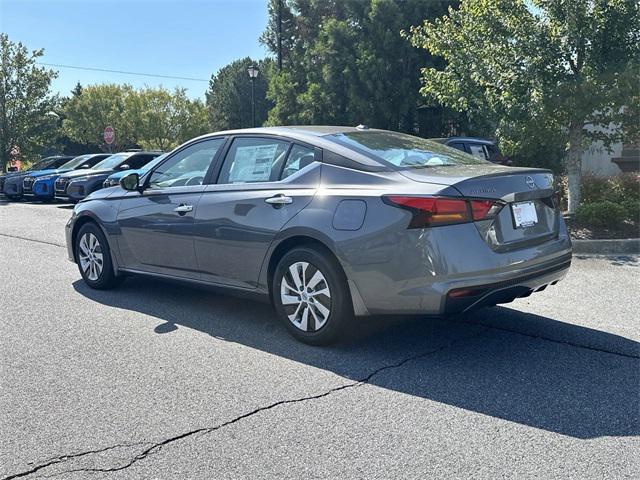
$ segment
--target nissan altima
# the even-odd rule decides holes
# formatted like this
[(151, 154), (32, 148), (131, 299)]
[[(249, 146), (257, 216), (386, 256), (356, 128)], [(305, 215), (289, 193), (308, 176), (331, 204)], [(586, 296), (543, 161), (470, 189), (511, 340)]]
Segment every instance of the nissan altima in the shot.
[(219, 132), (197, 138), (178, 147), (142, 176), (134, 172), (121, 178), (119, 186), (98, 190), (76, 206), (65, 230), (70, 260), (77, 263), (86, 285), (100, 290), (117, 286), (126, 275), (139, 274), (216, 286), (268, 298), (290, 332), (301, 341), (322, 345), (338, 339), (354, 317), (385, 314), (451, 315), (508, 302), (554, 285), (566, 275), (571, 261), (571, 242), (554, 198), (553, 176), (548, 170), (499, 166), (432, 141), (396, 132), (357, 127), (310, 126), (264, 128)]

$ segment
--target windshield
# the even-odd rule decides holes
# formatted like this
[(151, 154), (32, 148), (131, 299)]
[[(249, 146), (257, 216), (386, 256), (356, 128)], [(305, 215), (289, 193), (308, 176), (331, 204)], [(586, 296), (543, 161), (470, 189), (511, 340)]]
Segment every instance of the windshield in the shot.
[(125, 160), (133, 154), (131, 153), (121, 153), (119, 154), (115, 154), (108, 157), (94, 166), (93, 169), (113, 169), (118, 166), (121, 162)]
[(48, 169), (56, 169), (58, 168), (65, 163), (71, 159), (68, 157), (62, 157), (60, 158), (54, 159), (53, 161), (49, 162), (47, 166), (45, 167)]
[(347, 132), (324, 137), (353, 150), (399, 168), (423, 168), (456, 165), (481, 164), (488, 162), (430, 140), (401, 133), (386, 131), (365, 131), (361, 132)]
[(27, 170), (28, 171), (36, 171), (44, 168), (50, 160), (48, 159), (43, 159), (31, 165)]
[(60, 167), (60, 169), (73, 169), (78, 166), (83, 164), (84, 163), (86, 159), (90, 158), (92, 156), (89, 154), (85, 154), (87, 155), (82, 155), (78, 156), (67, 162)]

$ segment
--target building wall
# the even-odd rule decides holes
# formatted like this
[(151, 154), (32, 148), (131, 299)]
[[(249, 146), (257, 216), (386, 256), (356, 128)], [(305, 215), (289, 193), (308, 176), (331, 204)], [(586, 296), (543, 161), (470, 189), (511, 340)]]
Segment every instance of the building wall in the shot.
[(586, 149), (582, 156), (582, 172), (593, 174), (599, 176), (609, 176), (621, 173), (620, 168), (610, 160), (621, 156), (623, 146), (621, 142), (611, 145), (611, 151), (608, 151), (599, 141), (592, 143), (590, 147)]

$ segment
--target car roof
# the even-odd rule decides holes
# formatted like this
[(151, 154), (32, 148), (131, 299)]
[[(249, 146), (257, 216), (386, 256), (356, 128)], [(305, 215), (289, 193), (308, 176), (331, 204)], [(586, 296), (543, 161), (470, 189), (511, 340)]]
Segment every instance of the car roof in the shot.
[(229, 130), (214, 132), (197, 138), (202, 139), (226, 135), (263, 135), (282, 136), (322, 148), (351, 159), (360, 164), (377, 167), (381, 167), (380, 162), (368, 156), (334, 142), (329, 139), (323, 138), (329, 135), (351, 132), (384, 132), (385, 130), (346, 126), (320, 126), (316, 125), (310, 126), (284, 126), (264, 127)]
[(370, 131), (375, 129), (353, 127), (349, 126), (308, 125), (297, 125), (293, 126), (285, 126), (263, 127), (229, 130), (214, 133), (217, 135), (224, 134), (224, 135), (239, 134), (260, 134), (283, 135), (287, 136), (296, 135), (313, 137), (317, 137), (341, 133), (359, 131)]
[(451, 142), (469, 142), (480, 143), (484, 144), (491, 145), (495, 144), (495, 142), (491, 140), (483, 138), (477, 137), (453, 136), (454, 137), (440, 138), (435, 138), (429, 139), (437, 142), (445, 144)]

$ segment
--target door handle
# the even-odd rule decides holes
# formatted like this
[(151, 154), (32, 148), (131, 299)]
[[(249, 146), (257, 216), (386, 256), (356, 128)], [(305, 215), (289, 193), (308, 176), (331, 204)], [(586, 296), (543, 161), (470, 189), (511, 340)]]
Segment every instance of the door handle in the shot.
[(189, 212), (193, 211), (193, 206), (191, 205), (182, 204), (177, 207), (173, 210), (176, 212), (180, 215), (184, 215)]
[(286, 204), (290, 204), (293, 203), (293, 199), (290, 197), (283, 194), (279, 194), (272, 197), (265, 199), (265, 202), (270, 204), (275, 207), (273, 208), (278, 208)]

